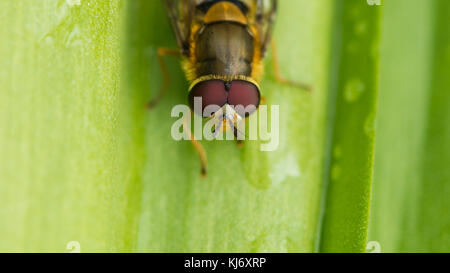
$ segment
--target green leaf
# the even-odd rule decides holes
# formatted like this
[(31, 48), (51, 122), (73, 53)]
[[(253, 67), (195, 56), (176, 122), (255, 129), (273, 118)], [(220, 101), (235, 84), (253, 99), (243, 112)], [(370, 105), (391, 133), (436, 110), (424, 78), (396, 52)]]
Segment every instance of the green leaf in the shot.
[(330, 100), (329, 149), (327, 162), (325, 196), (325, 203), (320, 244), (320, 252), (365, 252), (370, 203), (374, 143), (378, 71), (378, 47), (380, 7), (367, 5), (364, 1), (334, 1), (334, 37), (332, 46), (333, 54)]
[(0, 251), (49, 251), (64, 252), (69, 241), (78, 241), (81, 245), (81, 251), (134, 251), (138, 210), (133, 209), (139, 202), (140, 193), (134, 190), (135, 174), (122, 171), (121, 160), (118, 151), (119, 136), (117, 132), (118, 122), (119, 89), (121, 82), (120, 43), (125, 12), (120, 1), (81, 1), (81, 5), (77, 5), (77, 1), (21, 1), (8, 0), (0, 2), (0, 38), (0, 81), (2, 86), (0, 93), (0, 199), (1, 204)]
[(274, 81), (271, 53), (266, 62), (266, 75), (260, 86), (268, 104), (280, 106), (280, 139), (278, 151), (260, 152), (261, 142), (247, 142), (241, 150), (231, 141), (202, 142), (208, 154), (209, 174), (205, 180), (201, 178), (198, 158), (190, 143), (174, 141), (169, 133), (175, 119), (170, 116), (172, 106), (186, 103), (187, 85), (178, 59), (166, 57), (171, 79), (170, 91), (157, 108), (147, 112), (144, 105), (162, 86), (162, 74), (155, 55), (158, 47), (177, 47), (160, 1), (138, 0), (105, 1), (83, 0), (49, 0), (45, 1), (2, 0), (0, 6), (0, 45), (0, 149), (0, 251), (66, 251), (67, 242), (78, 241), (82, 251), (135, 252), (269, 252), (364, 251), (365, 246), (369, 200), (376, 97), (378, 20), (379, 8), (366, 5), (365, 1), (303, 0), (281, 0), (275, 35), (282, 75), (290, 79), (314, 85), (312, 94)]
[(380, 242), (382, 252), (450, 252), (450, 219), (447, 213), (450, 206), (450, 170), (448, 166), (450, 159), (450, 77), (450, 31), (448, 27), (448, 19), (450, 15), (450, 2), (446, 0), (415, 1), (413, 6), (409, 0), (386, 1), (386, 14), (384, 19), (381, 67), (380, 109), (377, 124), (378, 131), (374, 180), (373, 209), (370, 228), (370, 240)]
[[(145, 147), (147, 158), (144, 170), (143, 196), (138, 241), (138, 251), (251, 252), (314, 252), (318, 221), (323, 171), (324, 133), (326, 127), (327, 93), (329, 72), (327, 54), (330, 42), (330, 11), (329, 1), (283, 1), (275, 32), (282, 72), (288, 78), (313, 84), (315, 89), (312, 93), (276, 83), (271, 72), (270, 56), (267, 65), (267, 74), (261, 85), (263, 94), (269, 105), (280, 105), (280, 148), (274, 152), (261, 152), (259, 142), (248, 142), (239, 150), (234, 142), (202, 142), (208, 154), (209, 172), (207, 179), (201, 179), (199, 160), (190, 142), (174, 142), (170, 136), (170, 126), (176, 119), (170, 118), (170, 110), (172, 106), (186, 102), (188, 86), (179, 65), (179, 60), (167, 58), (172, 79), (170, 93), (158, 107), (145, 115), (147, 127)], [(161, 74), (155, 54), (157, 46), (176, 47), (171, 31), (159, 2), (142, 0), (130, 3), (132, 16), (130, 24), (133, 45), (130, 51), (135, 55), (135, 62), (130, 65), (134, 77), (146, 79), (135, 87), (137, 93), (156, 93), (161, 83)], [(303, 8), (292, 9), (292, 4)]]

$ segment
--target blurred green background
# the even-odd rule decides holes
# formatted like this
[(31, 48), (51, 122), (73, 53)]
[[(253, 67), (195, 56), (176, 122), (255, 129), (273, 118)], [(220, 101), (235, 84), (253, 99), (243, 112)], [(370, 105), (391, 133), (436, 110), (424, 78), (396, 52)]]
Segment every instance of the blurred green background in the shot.
[(157, 47), (175, 48), (176, 44), (160, 0), (1, 0), (0, 6), (0, 210), (0, 252), (7, 252), (201, 252), (450, 252), (450, 143), (450, 0), (385, 0), (380, 2), (361, 0), (282, 0), (274, 33), (282, 74), (291, 79), (312, 84), (315, 90), (311, 93), (277, 83), (273, 77), (271, 51), (266, 59), (266, 75), (261, 83), (262, 91), (269, 105), (280, 105), (280, 148), (270, 153), (259, 151), (260, 142), (247, 142), (241, 150), (232, 142), (202, 142), (208, 154), (209, 174), (205, 180), (200, 177), (198, 157), (189, 142), (175, 142), (169, 134), (174, 119), (170, 115), (171, 107), (186, 102), (188, 84), (176, 58), (166, 58), (172, 80), (169, 93), (155, 110), (146, 111), (144, 105), (161, 88), (162, 76), (156, 57)]

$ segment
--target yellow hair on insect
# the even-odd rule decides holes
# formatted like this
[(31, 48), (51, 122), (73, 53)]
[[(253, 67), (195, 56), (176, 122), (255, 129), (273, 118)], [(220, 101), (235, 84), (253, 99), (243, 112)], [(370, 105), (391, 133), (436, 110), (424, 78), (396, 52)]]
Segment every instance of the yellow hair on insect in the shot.
[(260, 37), (258, 36), (258, 32), (255, 27), (249, 25), (249, 29), (252, 33), (254, 38), (254, 56), (252, 62), (252, 69), (251, 78), (252, 78), (258, 82), (260, 82), (262, 76), (264, 72), (264, 65), (262, 61), (263, 58), (261, 50), (261, 46)]
[(196, 47), (196, 43), (195, 38), (197, 33), (201, 27), (203, 25), (197, 24), (192, 24), (191, 29), (191, 34), (189, 40), (189, 57), (182, 60), (182, 67), (185, 73), (186, 77), (186, 78), (190, 83), (195, 80), (198, 76), (196, 72), (195, 64), (197, 63), (196, 54), (195, 55)]

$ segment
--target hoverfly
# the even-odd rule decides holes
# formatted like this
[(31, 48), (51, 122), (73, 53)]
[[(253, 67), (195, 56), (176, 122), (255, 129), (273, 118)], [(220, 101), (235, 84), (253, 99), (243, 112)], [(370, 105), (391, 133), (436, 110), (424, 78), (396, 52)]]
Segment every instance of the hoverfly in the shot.
[[(278, 4), (278, 0), (162, 0), (171, 23), (179, 49), (175, 50), (164, 48), (158, 49), (158, 56), (161, 68), (164, 75), (164, 84), (156, 98), (149, 102), (148, 107), (150, 108), (156, 105), (168, 88), (169, 77), (163, 56), (181, 56), (183, 68), (187, 79), (190, 83), (188, 98), (192, 112), (195, 97), (202, 99), (202, 112), (207, 106), (216, 105), (229, 112), (229, 106), (244, 106), (239, 109), (252, 109), (248, 111), (236, 111), (230, 115), (222, 115), (197, 113), (205, 118), (216, 119), (221, 130), (233, 129), (236, 137), (238, 133), (236, 123), (247, 118), (257, 110), (262, 100), (259, 82), (263, 73), (263, 59), (267, 51), (270, 41)], [(206, 176), (207, 167), (206, 154), (200, 143), (195, 140), (191, 132), (187, 130), (193, 144), (200, 156), (202, 166), (201, 173)], [(277, 81), (309, 90), (309, 86), (288, 81), (280, 75), (275, 52), (273, 48), (274, 72)]]

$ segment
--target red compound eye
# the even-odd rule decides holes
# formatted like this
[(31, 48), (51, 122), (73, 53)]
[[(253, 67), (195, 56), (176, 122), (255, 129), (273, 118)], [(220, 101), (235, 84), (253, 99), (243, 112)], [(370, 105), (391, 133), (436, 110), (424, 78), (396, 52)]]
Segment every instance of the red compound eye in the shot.
[(229, 89), (228, 96), (228, 103), (233, 106), (234, 106), (237, 113), (242, 116), (248, 116), (254, 112), (258, 108), (260, 101), (260, 94), (257, 87), (253, 84), (246, 81), (236, 80), (231, 82), (232, 83)]
[[(202, 116), (209, 117), (211, 113), (204, 115), (203, 114), (204, 109), (208, 106), (216, 105), (221, 107), (227, 103), (227, 93), (225, 87), (224, 82), (220, 80), (208, 80), (210, 81), (205, 81), (198, 84), (190, 91), (188, 99), (190, 107), (198, 114)], [(194, 97), (202, 97), (201, 113), (197, 112), (201, 109), (195, 109), (194, 104)]]

